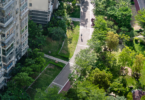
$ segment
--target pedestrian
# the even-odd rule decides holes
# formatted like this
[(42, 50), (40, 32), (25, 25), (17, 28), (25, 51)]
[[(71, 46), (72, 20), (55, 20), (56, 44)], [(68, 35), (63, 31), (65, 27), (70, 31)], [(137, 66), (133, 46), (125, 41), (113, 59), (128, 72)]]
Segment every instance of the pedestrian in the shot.
[(82, 38), (82, 33), (81, 36)]

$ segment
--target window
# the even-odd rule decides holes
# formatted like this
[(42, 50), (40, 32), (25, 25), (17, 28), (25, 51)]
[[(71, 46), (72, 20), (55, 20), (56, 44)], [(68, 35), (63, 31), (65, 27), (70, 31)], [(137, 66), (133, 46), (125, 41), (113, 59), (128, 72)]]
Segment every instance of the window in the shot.
[(32, 7), (32, 3), (29, 3), (29, 6)]
[(17, 24), (16, 29), (18, 29), (18, 25)]

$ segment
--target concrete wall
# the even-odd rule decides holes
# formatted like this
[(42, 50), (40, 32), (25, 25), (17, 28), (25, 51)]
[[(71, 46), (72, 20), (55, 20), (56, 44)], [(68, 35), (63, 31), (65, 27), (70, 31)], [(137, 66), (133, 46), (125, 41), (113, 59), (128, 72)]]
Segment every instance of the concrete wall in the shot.
[[(29, 11), (30, 10), (35, 10), (44, 11), (48, 12), (48, 8), (49, 2), (50, 1), (52, 0), (28, 0)], [(30, 6), (30, 3), (32, 3), (32, 6)]]

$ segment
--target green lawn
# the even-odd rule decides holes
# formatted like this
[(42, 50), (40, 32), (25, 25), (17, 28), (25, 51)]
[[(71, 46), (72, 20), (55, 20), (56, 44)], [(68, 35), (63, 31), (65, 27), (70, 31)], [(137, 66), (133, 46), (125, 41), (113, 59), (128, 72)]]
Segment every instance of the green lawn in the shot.
[(59, 72), (63, 69), (55, 65), (49, 65), (39, 77), (34, 83), (31, 87), (31, 88), (28, 89), (27, 92), (31, 98), (33, 100), (34, 100), (35, 95), (36, 93), (36, 89), (39, 88), (40, 88), (45, 91), (46, 89), (51, 83), (59, 73)]
[(80, 18), (80, 6), (76, 6), (76, 7), (72, 13), (69, 13), (68, 11), (69, 16), (72, 17), (76, 18)]
[[(60, 50), (60, 49), (62, 45), (63, 40), (56, 41), (51, 39), (52, 38), (47, 37), (46, 41), (46, 45), (43, 46), (42, 51), (43, 52), (46, 54), (53, 55), (57, 55), (59, 50)], [(51, 54), (49, 54), (49, 51), (51, 51)]]
[(73, 56), (75, 50), (78, 40), (79, 36), (80, 24), (79, 22), (73, 22), (75, 27), (74, 26), (74, 30), (73, 31), (69, 29), (68, 31), (67, 29), (67, 33), (65, 34), (67, 34), (67, 38), (66, 38), (63, 46), (59, 54), (67, 57), (70, 58)]

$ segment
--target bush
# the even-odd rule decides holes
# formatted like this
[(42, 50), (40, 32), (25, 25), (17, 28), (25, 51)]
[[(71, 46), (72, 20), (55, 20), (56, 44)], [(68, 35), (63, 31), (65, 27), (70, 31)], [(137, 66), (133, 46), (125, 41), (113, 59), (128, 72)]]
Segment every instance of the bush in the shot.
[(49, 29), (48, 27), (49, 35), (53, 40), (58, 40), (66, 38), (65, 37), (65, 31), (60, 27), (54, 27), (52, 28), (51, 26)]
[(141, 100), (145, 100), (145, 95), (141, 97)]
[(134, 5), (135, 4), (132, 0), (131, 4)]
[(131, 92), (130, 91), (127, 95), (127, 100), (133, 100), (133, 97)]

